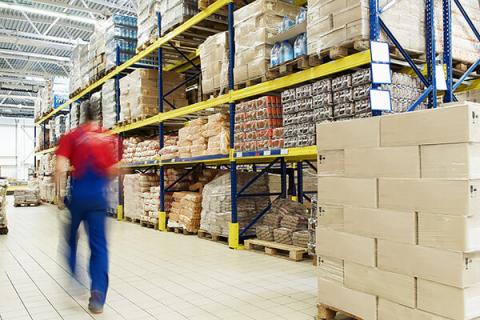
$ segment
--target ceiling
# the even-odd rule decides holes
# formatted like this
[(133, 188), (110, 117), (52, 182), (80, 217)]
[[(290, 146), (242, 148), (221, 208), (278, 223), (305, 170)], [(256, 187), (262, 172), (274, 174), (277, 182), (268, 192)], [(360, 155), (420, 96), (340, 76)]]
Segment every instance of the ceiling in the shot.
[(87, 42), (94, 30), (95, 21), (106, 18), (113, 14), (119, 14), (136, 15), (136, 0), (0, 0), (0, 117), (6, 109), (18, 110), (19, 105), (23, 108), (32, 108), (39, 88), (45, 85), (46, 81), (55, 77), (67, 77), (71, 67), (71, 56), (73, 47), (78, 43)]

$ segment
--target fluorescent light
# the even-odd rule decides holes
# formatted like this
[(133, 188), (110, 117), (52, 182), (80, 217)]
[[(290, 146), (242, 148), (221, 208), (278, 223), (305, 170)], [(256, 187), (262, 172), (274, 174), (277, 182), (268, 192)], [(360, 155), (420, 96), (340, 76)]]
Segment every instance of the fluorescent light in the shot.
[(0, 2), (0, 8), (2, 8), (25, 12), (47, 16), (75, 21), (82, 23), (92, 24), (96, 24), (97, 21), (88, 17), (82, 17), (59, 12), (36, 8), (32, 6), (22, 5), (15, 4), (11, 3)]

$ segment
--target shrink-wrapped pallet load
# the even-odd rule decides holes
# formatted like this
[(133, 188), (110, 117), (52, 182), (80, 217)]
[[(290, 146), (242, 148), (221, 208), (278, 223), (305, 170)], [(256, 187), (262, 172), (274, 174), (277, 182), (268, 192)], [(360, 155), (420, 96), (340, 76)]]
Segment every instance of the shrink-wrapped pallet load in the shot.
[(0, 179), (0, 234), (6, 234), (8, 231), (8, 223), (6, 210), (7, 202), (7, 198), (6, 198), (8, 183), (6, 179)]
[(204, 155), (228, 154), (229, 150), (230, 142), (230, 132), (229, 115), (222, 113), (217, 113), (207, 117), (207, 123), (203, 126), (201, 135), (206, 139), (207, 145)]
[[(202, 203), (201, 224), (200, 228), (210, 233), (224, 236), (228, 236), (228, 225), (231, 220), (231, 192), (230, 177), (229, 173), (225, 172), (219, 174), (216, 178), (209, 183), (205, 185), (202, 195), (203, 198)], [(267, 206), (270, 200), (268, 196), (264, 197), (242, 197), (237, 199), (237, 217), (240, 228), (244, 227), (253, 220), (256, 215)], [(268, 193), (268, 177), (262, 176), (248, 188), (248, 193)], [(255, 174), (253, 173), (237, 172), (237, 187), (245, 185)], [(249, 235), (254, 234), (254, 229), (252, 228), (245, 233)]]
[(172, 206), (169, 216), (169, 226), (171, 225), (170, 220), (174, 221), (178, 226), (189, 232), (195, 232), (199, 230), (200, 224), (200, 216), (202, 208), (202, 197), (201, 193), (197, 192), (176, 192), (172, 195), (174, 200)]
[(159, 178), (157, 174), (128, 174), (124, 176), (123, 186), (124, 188), (124, 216), (130, 219), (135, 220), (140, 220), (140, 218), (143, 213), (143, 201), (142, 194), (146, 192), (150, 192), (150, 187), (158, 186), (159, 182)]
[(104, 38), (105, 44), (105, 65), (107, 70), (110, 70), (117, 65), (117, 50), (119, 50), (118, 59), (119, 57), (118, 66), (131, 58), (135, 55), (137, 44), (137, 17), (118, 15), (112, 15), (106, 22)]
[(14, 206), (27, 205), (38, 205), (40, 202), (40, 190), (38, 186), (39, 185), (35, 186), (31, 185), (24, 189), (19, 189), (14, 191)]
[(371, 118), (317, 124), (318, 167), (318, 204), (316, 252), (319, 258), (319, 302), (325, 306), (341, 310), (365, 320), (410, 319), (442, 319), (471, 320), (480, 317), (479, 267), (480, 235), (478, 231), (478, 211), (480, 207), (478, 158), (480, 147), (480, 128), (477, 118), (480, 113), (480, 105), (466, 103), (440, 107), (436, 109)]
[(102, 126), (107, 129), (114, 127), (117, 121), (117, 109), (115, 87), (115, 79), (110, 79), (105, 82), (102, 87), (101, 93), (102, 101), (101, 99), (102, 113)]
[(273, 44), (271, 37), (278, 34), (280, 26), (284, 17), (287, 16), (294, 21), (299, 12), (299, 7), (277, 0), (257, 0), (233, 12), (234, 14), (235, 38), (235, 58), (234, 79), (236, 84), (240, 83), (244, 83), (248, 80), (260, 79), (266, 75), (269, 67), (270, 55)]
[(220, 32), (220, 33), (213, 35), (208, 38), (199, 46), (202, 75), (202, 90), (204, 94), (209, 94), (217, 91), (220, 95), (228, 91), (228, 75), (229, 59), (228, 54), (229, 50), (228, 43), (228, 32)]

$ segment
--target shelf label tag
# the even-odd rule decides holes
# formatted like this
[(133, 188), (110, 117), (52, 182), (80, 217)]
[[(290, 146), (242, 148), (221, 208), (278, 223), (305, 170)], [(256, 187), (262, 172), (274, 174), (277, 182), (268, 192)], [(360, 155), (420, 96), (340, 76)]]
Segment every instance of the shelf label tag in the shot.
[(374, 110), (387, 111), (391, 111), (391, 98), (390, 91), (388, 90), (384, 90), (370, 89), (370, 97), (371, 109)]

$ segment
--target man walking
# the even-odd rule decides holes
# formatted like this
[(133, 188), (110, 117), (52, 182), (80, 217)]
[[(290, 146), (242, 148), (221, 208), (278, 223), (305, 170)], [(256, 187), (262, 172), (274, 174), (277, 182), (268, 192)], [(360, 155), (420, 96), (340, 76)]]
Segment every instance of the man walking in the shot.
[(88, 308), (93, 313), (102, 313), (105, 302), (108, 286), (108, 252), (105, 227), (106, 223), (107, 198), (106, 188), (111, 178), (118, 173), (117, 163), (118, 159), (116, 145), (116, 137), (107, 135), (95, 119), (92, 108), (88, 103), (85, 109), (86, 117), (86, 123), (68, 133), (61, 138), (56, 153), (56, 173), (57, 185), (61, 175), (69, 166), (73, 168), (71, 179), (70, 201), (66, 204), (71, 214), (71, 222), (67, 239), (69, 248), (68, 261), (71, 272), (75, 275), (78, 231), (81, 222), (85, 222), (88, 235), (91, 254), (90, 258), (89, 271), (91, 279), (91, 295)]

